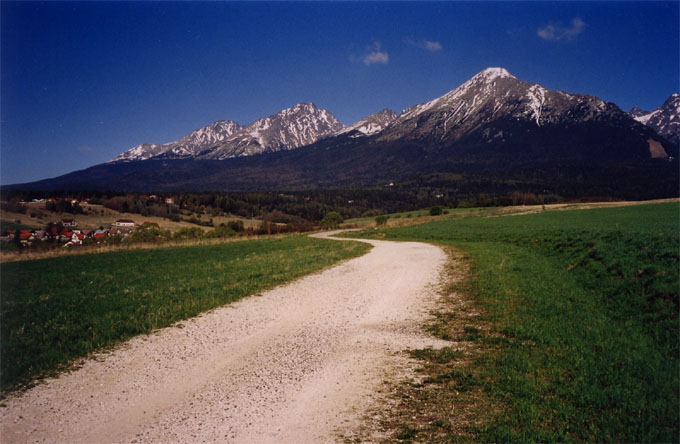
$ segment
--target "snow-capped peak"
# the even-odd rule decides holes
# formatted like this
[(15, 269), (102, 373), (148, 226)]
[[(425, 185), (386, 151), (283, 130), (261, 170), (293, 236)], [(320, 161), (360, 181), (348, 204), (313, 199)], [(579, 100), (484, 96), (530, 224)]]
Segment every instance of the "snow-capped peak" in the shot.
[[(537, 127), (541, 127), (567, 120), (585, 121), (598, 118), (612, 107), (596, 97), (573, 95), (557, 91), (551, 91), (538, 84), (519, 80), (503, 68), (487, 68), (443, 96), (405, 110), (379, 137), (383, 140), (394, 140), (402, 138), (428, 138), (439, 143), (456, 141), (468, 134), (474, 133), (491, 122), (505, 120), (530, 122)], [(486, 138), (490, 140), (502, 140), (506, 136), (503, 130), (492, 128), (487, 128)]]
[(506, 69), (498, 67), (489, 67), (474, 76), (471, 80), (478, 80), (493, 81), (498, 78), (508, 78), (517, 79), (513, 75), (509, 73)]
[(400, 117), (400, 120), (410, 119), (427, 111), (444, 108), (449, 108), (460, 102), (460, 98), (475, 93), (471, 105), (474, 106), (484, 101), (486, 97), (494, 94), (499, 80), (507, 79), (517, 81), (516, 77), (512, 76), (508, 71), (503, 68), (487, 68), (471, 78), (457, 88), (442, 96), (424, 104), (414, 106), (403, 111)]

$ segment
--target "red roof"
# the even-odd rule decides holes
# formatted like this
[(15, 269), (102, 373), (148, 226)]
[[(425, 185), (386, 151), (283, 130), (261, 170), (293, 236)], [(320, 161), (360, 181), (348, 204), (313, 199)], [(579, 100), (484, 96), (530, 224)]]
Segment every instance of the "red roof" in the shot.
[(19, 233), (20, 240), (26, 240), (32, 235), (30, 230), (20, 230), (20, 235)]
[(102, 238), (107, 236), (106, 235), (105, 233), (95, 233), (94, 236), (95, 240), (96, 239)]

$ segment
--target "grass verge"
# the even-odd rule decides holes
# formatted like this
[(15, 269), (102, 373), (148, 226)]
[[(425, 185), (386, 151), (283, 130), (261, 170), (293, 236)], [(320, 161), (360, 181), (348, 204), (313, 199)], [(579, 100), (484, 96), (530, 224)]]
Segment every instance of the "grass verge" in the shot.
[[(481, 311), (463, 327), (456, 315), (439, 315), (434, 332), (455, 340), (451, 350), (412, 352), (423, 364), (423, 379), (399, 395), (408, 398), (413, 420), (400, 413), (387, 442), (444, 442), (467, 441), (497, 442), (574, 441), (601, 442), (676, 442), (680, 431), (678, 397), (679, 385), (678, 294), (680, 285), (679, 208), (677, 203), (579, 211), (549, 212), (534, 215), (445, 221), (391, 230), (375, 230), (372, 235), (389, 239), (430, 241), (460, 249), (470, 258), (470, 276), (460, 288)], [(482, 410), (483, 422), (466, 421), (465, 408), (456, 405), (470, 393), (468, 410)], [(458, 352), (461, 344), (468, 344), (476, 352)], [(421, 412), (438, 413), (425, 418)], [(458, 423), (465, 424), (464, 430), (456, 429)]]
[(312, 239), (302, 235), (285, 238), (225, 243), (217, 245), (165, 248), (84, 255), (0, 264), (1, 281), (0, 322), (1, 379), (3, 391), (21, 386), (36, 378), (63, 369), (92, 352), (110, 347), (133, 336), (167, 326), (179, 321), (324, 268), (341, 260), (360, 255), (370, 248), (368, 244)]

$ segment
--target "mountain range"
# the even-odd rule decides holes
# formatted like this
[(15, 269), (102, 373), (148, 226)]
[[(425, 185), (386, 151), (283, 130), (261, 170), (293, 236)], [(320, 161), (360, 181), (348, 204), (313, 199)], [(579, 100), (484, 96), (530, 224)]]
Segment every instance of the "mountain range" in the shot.
[[(596, 177), (585, 178), (585, 182), (600, 183), (610, 173), (621, 170), (642, 178), (639, 171), (664, 171), (655, 175), (672, 184), (677, 175), (678, 94), (672, 95), (660, 109), (648, 113), (634, 108), (627, 114), (614, 104), (592, 96), (549, 90), (538, 84), (519, 80), (503, 68), (487, 68), (442, 97), (403, 110), (399, 115), (386, 109), (345, 127), (333, 114), (310, 103), (299, 104), (244, 126), (232, 121), (220, 121), (196, 130), (178, 141), (164, 144), (143, 144), (130, 149), (106, 163), (62, 176), (16, 187), (46, 189), (110, 189), (135, 191), (302, 189), (382, 185), (386, 182), (412, 182), (421, 178), (444, 177), (453, 188), (461, 177), (498, 177), (498, 184), (521, 183), (534, 188), (563, 188), (578, 171), (591, 171)], [(664, 194), (677, 194), (677, 183), (666, 186)], [(601, 192), (602, 187), (589, 190), (586, 183), (584, 193)]]

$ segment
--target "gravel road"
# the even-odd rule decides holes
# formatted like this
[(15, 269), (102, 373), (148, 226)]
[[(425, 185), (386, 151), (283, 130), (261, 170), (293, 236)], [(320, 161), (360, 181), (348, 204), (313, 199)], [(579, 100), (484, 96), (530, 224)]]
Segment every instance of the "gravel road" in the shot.
[(436, 288), (446, 257), (444, 252), (433, 245), (366, 240), (374, 246), (369, 253), (318, 273), (146, 336), (136, 337), (113, 351), (87, 360), (82, 367), (5, 400), (0, 410), (1, 443), (28, 442), (66, 443), (123, 442), (328, 443), (337, 441), (337, 434), (354, 429), (360, 422), (362, 412), (374, 402), (381, 382), (406, 368), (402, 349), (441, 344), (421, 333), (419, 327), (436, 300)]

